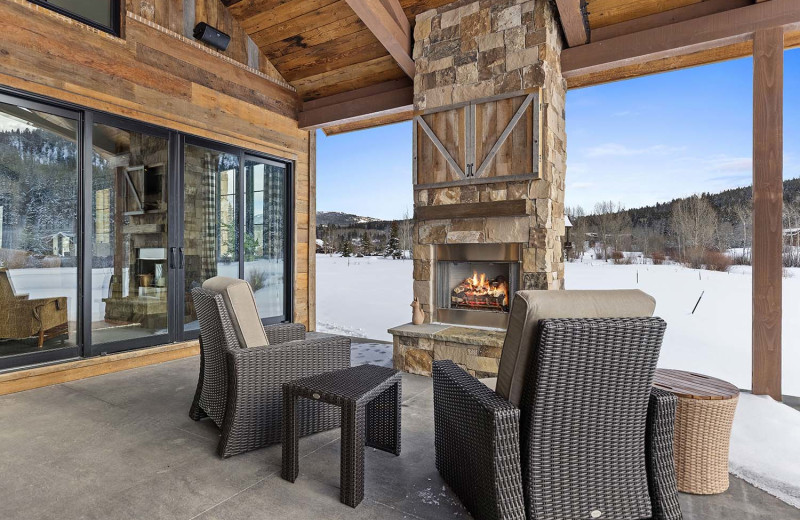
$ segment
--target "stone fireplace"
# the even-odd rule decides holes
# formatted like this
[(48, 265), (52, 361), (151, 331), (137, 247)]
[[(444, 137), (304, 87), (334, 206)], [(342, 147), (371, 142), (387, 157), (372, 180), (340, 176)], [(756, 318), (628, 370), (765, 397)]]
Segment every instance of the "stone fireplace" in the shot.
[(515, 291), (523, 289), (547, 290), (563, 288), (563, 264), (565, 152), (564, 107), (566, 87), (560, 71), (561, 36), (549, 0), (480, 0), (457, 2), (417, 15), (414, 52), (416, 66), (413, 152), (415, 209), (413, 291), (424, 311), (425, 325), (406, 325), (391, 330), (395, 337), (395, 367), (416, 373), (429, 374), (433, 359), (452, 359), (475, 375), (496, 375), (509, 309)]

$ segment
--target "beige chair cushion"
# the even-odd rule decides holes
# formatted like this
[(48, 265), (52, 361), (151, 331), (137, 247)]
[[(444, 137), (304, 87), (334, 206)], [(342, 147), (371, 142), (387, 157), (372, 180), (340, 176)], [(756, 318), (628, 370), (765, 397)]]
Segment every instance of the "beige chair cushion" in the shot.
[(532, 351), (538, 345), (538, 328), (539, 320), (561, 318), (615, 318), (648, 317), (653, 315), (656, 303), (654, 298), (639, 290), (576, 291), (520, 291), (516, 292), (511, 311), (508, 328), (501, 356), (496, 388), (496, 392), (514, 405), (519, 406)]
[(496, 390), (497, 378), (483, 378), (478, 380), (487, 387), (492, 390)]
[(259, 316), (253, 292), (248, 282), (240, 279), (218, 276), (206, 280), (203, 284), (203, 288), (222, 295), (238, 339), (241, 346), (245, 348), (268, 345), (269, 342)]

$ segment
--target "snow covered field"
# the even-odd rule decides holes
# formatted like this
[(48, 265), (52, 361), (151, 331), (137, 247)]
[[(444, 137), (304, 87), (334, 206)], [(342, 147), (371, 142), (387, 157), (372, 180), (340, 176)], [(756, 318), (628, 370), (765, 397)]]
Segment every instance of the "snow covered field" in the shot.
[[(657, 301), (656, 314), (666, 320), (668, 325), (660, 360), (661, 367), (693, 370), (727, 380), (741, 388), (749, 388), (751, 375), (751, 273), (749, 267), (735, 267), (728, 273), (695, 270), (673, 265), (614, 265), (588, 259), (582, 263), (567, 263), (565, 276), (568, 289), (609, 289), (638, 288), (654, 296)], [(412, 294), (412, 262), (375, 257), (351, 259), (317, 255), (317, 285), (318, 325), (320, 330), (391, 341), (388, 328), (410, 321)], [(784, 279), (783, 351), (784, 393), (800, 397), (800, 269), (791, 269), (792, 277)], [(693, 315), (692, 310), (702, 293), (702, 298)]]
[(379, 340), (392, 341), (387, 329), (411, 321), (411, 303), (413, 299), (413, 262), (409, 260), (396, 260), (379, 257), (347, 258), (317, 254), (317, 330)]

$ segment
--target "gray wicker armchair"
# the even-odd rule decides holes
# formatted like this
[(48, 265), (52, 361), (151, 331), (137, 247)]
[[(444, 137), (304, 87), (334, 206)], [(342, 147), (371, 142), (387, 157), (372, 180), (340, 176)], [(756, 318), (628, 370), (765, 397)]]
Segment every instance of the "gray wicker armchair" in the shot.
[[(436, 463), (438, 471), (477, 520), (513, 519), (544, 520), (591, 518), (677, 520), (682, 517), (678, 500), (672, 449), (675, 399), (671, 394), (650, 388), (666, 324), (661, 319), (648, 317), (654, 308), (653, 300), (639, 291), (562, 291), (552, 292), (521, 291), (516, 294), (495, 392), (450, 361), (435, 361), (433, 371)], [(517, 370), (519, 363), (524, 363), (526, 370)], [(562, 318), (570, 314), (579, 318)]]
[[(281, 438), (282, 414), (282, 384), (295, 379), (350, 366), (350, 338), (335, 336), (318, 339), (306, 339), (305, 327), (301, 324), (280, 324), (263, 327), (270, 344), (244, 348), (238, 336), (222, 295), (206, 289), (194, 288), (192, 294), (201, 329), (201, 364), (198, 385), (189, 415), (195, 421), (209, 416), (222, 431), (217, 451), (221, 457), (228, 457), (279, 442)], [(303, 400), (298, 409), (298, 420), (302, 436), (338, 427), (340, 423), (339, 409), (323, 403)]]

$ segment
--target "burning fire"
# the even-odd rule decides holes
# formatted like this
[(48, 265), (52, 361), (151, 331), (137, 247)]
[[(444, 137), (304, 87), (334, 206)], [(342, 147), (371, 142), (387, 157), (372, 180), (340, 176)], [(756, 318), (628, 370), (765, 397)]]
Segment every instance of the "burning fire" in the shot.
[(500, 310), (508, 306), (508, 282), (504, 277), (500, 276), (492, 280), (488, 280), (485, 273), (478, 274), (475, 270), (473, 276), (466, 279), (453, 290), (453, 302), (458, 306), (484, 308), (500, 308)]

